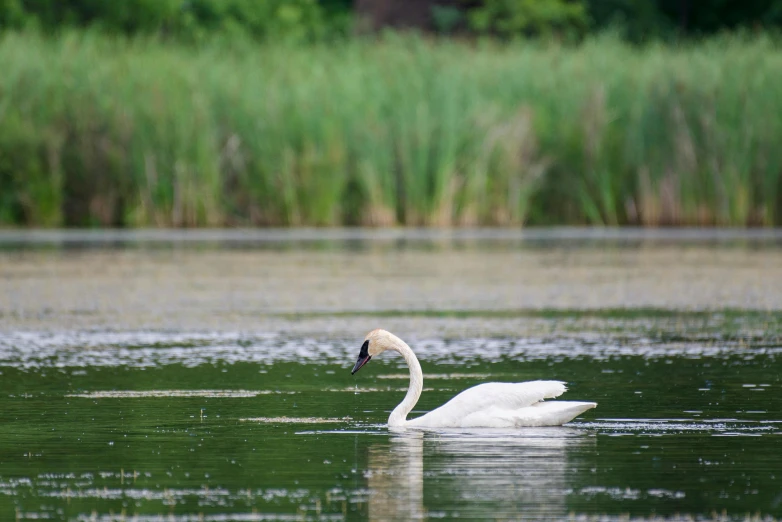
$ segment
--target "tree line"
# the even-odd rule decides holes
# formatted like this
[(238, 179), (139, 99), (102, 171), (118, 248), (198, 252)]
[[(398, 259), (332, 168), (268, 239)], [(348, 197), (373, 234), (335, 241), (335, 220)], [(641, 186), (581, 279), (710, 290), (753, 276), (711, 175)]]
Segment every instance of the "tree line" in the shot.
[(258, 40), (281, 39), (308, 41), (345, 37), (367, 28), (380, 29), (387, 26), (416, 28), (434, 33), (465, 36), (488, 35), (509, 39), (520, 37), (553, 36), (562, 39), (577, 39), (594, 32), (610, 30), (630, 41), (641, 41), (704, 36), (726, 31), (745, 30), (777, 31), (782, 25), (782, 0), (746, 0), (740, 3), (720, 0), (332, 0), (126, 0), (115, 2), (100, 0), (0, 0), (0, 30), (35, 27), (47, 31), (76, 27), (95, 27), (107, 32), (128, 35), (146, 34), (194, 41), (215, 34), (242, 35)]

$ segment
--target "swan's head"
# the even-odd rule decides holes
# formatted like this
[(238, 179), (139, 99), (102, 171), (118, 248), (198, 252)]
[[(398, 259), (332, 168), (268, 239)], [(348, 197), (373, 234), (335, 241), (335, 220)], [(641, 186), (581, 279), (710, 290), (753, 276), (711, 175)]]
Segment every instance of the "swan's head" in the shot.
[(389, 332), (381, 329), (376, 329), (368, 333), (361, 347), (355, 366), (350, 374), (354, 374), (366, 364), (372, 358), (389, 349), (393, 349), (397, 346), (398, 338)]

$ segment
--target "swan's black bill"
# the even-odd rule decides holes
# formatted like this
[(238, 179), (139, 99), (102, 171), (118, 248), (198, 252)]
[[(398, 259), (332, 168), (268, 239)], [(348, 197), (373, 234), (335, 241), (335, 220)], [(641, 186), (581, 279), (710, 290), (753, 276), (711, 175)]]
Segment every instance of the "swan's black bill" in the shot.
[(368, 340), (363, 343), (360, 352), (355, 365), (351, 373), (353, 375), (371, 359), (371, 357), (368, 353), (368, 348), (369, 342)]

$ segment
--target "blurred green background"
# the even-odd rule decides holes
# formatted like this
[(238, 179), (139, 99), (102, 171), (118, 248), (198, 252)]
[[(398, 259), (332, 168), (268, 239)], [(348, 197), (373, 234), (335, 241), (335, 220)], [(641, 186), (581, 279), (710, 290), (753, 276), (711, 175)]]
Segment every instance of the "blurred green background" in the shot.
[(69, 227), (325, 226), (627, 225), (774, 226), (782, 225), (782, 56), (779, 52), (782, 1), (670, 0), (444, 0), (440, 1), (326, 0), (0, 0), (0, 226)]

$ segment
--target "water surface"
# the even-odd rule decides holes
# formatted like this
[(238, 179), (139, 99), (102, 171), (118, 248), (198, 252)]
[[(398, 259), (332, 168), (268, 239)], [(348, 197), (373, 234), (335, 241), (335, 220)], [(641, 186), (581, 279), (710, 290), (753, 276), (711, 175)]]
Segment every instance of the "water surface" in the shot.
[[(743, 518), (747, 515), (782, 518), (782, 404), (778, 361), (782, 352), (782, 249), (775, 233), (746, 238), (738, 236), (564, 237), (547, 237), (402, 235), (320, 238), (291, 236), (191, 239), (76, 236), (0, 237), (0, 511), (4, 520), (271, 520), (558, 519)], [(554, 378), (568, 382), (567, 399), (598, 401), (598, 406), (564, 427), (511, 430), (388, 431), (384, 422), (408, 386), (404, 362), (390, 353), (373, 360), (354, 377), (349, 374), (365, 332), (380, 325), (407, 339), (421, 359), (426, 388), (413, 416), (435, 408), (466, 387), (482, 382)]]

